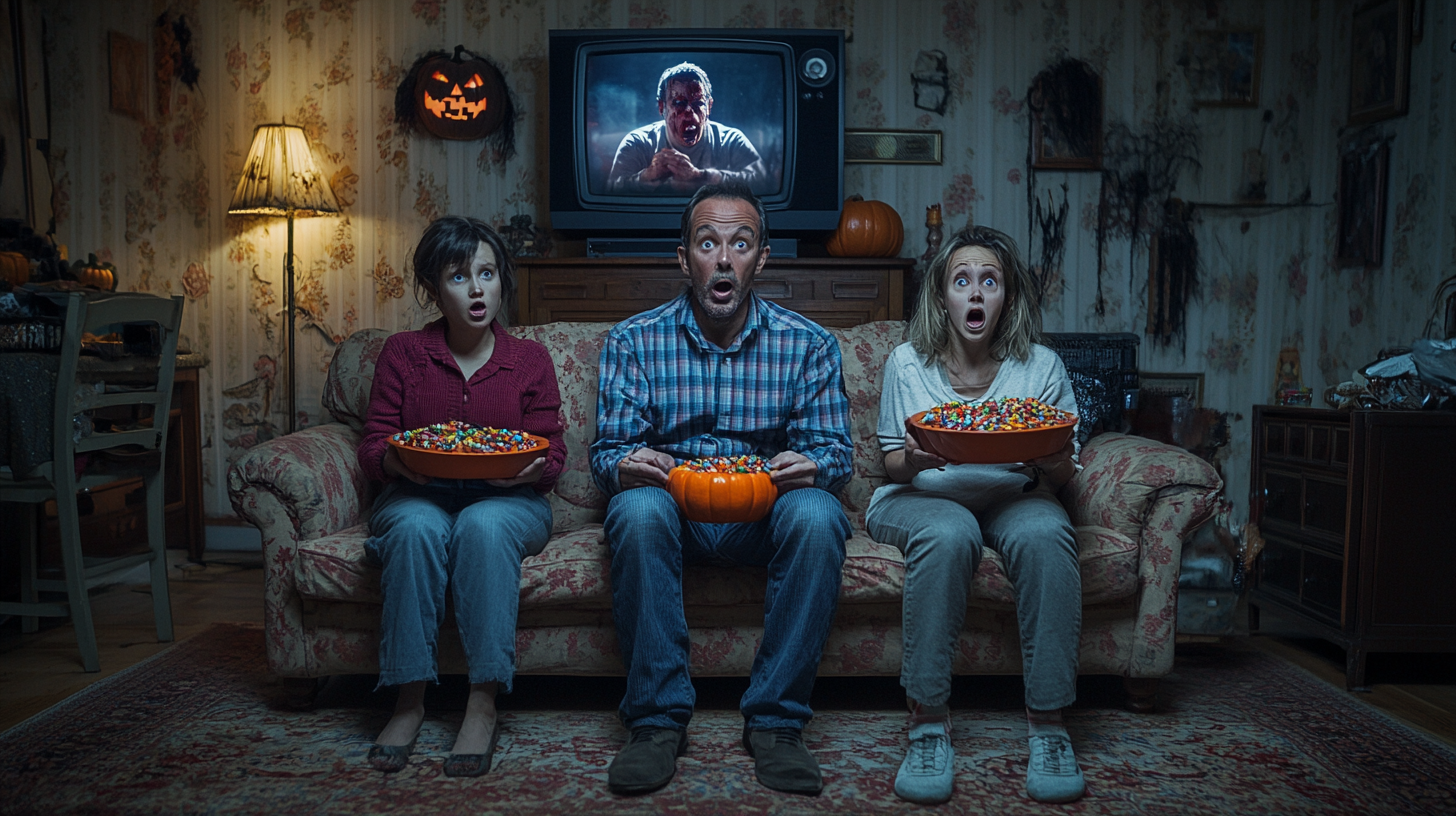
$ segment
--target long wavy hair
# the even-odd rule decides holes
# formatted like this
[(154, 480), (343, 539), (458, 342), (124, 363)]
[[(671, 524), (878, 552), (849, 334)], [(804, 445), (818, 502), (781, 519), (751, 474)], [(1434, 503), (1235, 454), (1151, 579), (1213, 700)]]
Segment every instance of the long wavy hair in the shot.
[(495, 254), (498, 274), (502, 285), (502, 300), (497, 320), (506, 327), (515, 308), (517, 284), (514, 261), (509, 249), (496, 231), (483, 221), (472, 217), (451, 215), (438, 218), (427, 227), (413, 254), (412, 267), (415, 295), (421, 305), (436, 306), (441, 280), (461, 267), (469, 267), (481, 242), (487, 244)]
[(915, 311), (906, 334), (914, 349), (928, 362), (945, 362), (954, 336), (943, 298), (952, 259), (957, 251), (970, 247), (984, 247), (996, 256), (1003, 270), (1004, 302), (992, 339), (991, 355), (1000, 362), (1012, 356), (1023, 362), (1029, 358), (1032, 346), (1042, 338), (1042, 321), (1039, 306), (1034, 299), (1035, 283), (1012, 238), (999, 230), (978, 225), (967, 227), (955, 233), (942, 247), (930, 263), (921, 282)]

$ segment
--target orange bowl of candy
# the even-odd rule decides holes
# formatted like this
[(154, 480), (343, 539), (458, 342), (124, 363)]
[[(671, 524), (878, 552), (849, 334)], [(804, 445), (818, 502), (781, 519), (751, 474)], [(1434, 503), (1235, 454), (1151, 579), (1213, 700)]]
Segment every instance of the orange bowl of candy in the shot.
[(760, 520), (769, 512), (778, 496), (777, 488), (771, 480), (768, 463), (762, 456), (719, 457), (691, 460), (671, 469), (668, 476), (668, 491), (690, 521), (709, 523), (746, 523)]
[(998, 464), (1023, 462), (1054, 454), (1061, 450), (1071, 438), (1078, 420), (1075, 415), (1031, 398), (1007, 398), (980, 403), (948, 402), (915, 414), (905, 421), (907, 429), (921, 447), (953, 463)]
[(425, 476), (448, 479), (506, 479), (515, 477), (536, 458), (545, 456), (549, 448), (549, 441), (543, 437), (523, 432), (475, 426), (457, 420), (394, 434), (389, 441), (406, 467)]

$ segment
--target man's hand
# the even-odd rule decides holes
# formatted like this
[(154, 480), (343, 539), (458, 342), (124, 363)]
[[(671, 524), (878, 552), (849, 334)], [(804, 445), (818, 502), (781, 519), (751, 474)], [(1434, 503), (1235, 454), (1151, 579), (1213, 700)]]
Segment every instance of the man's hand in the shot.
[(695, 166), (686, 154), (672, 148), (664, 148), (655, 154), (651, 162), (640, 174), (639, 178), (643, 181), (659, 181), (665, 179), (671, 179), (675, 181), (701, 183), (709, 180), (710, 173)]
[(394, 446), (390, 445), (387, 449), (382, 464), (382, 468), (386, 474), (392, 474), (419, 484), (425, 484), (429, 482), (430, 478), (407, 467), (400, 458)]
[(530, 484), (536, 482), (541, 476), (544, 471), (546, 461), (546, 457), (538, 457), (519, 472), (516, 477), (505, 479), (494, 479), (486, 480), (489, 485), (500, 487), (511, 487), (523, 484)]
[(805, 456), (794, 451), (783, 451), (768, 461), (771, 468), (770, 478), (781, 494), (792, 490), (814, 486), (818, 470), (817, 463)]
[(619, 461), (618, 468), (619, 483), (622, 490), (626, 490), (648, 486), (666, 487), (668, 474), (676, 462), (671, 455), (645, 447), (636, 449)]

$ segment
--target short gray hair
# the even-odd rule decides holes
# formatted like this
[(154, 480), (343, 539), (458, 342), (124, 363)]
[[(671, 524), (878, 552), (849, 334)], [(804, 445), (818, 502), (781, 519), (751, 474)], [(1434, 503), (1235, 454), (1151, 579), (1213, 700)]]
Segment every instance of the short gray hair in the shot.
[(688, 62), (684, 62), (667, 69), (662, 74), (657, 87), (657, 100), (660, 106), (665, 103), (668, 85), (673, 80), (690, 80), (700, 84), (707, 99), (712, 100), (712, 91), (711, 84), (704, 70), (695, 64)]

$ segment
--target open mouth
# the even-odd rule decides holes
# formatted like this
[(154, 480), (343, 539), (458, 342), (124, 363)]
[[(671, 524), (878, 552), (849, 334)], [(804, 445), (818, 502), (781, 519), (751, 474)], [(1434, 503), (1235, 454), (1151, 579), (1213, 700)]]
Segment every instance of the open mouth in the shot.
[(727, 302), (732, 299), (735, 289), (735, 285), (731, 280), (721, 279), (713, 284), (710, 289), (710, 293), (714, 300), (718, 302)]
[(488, 310), (486, 303), (480, 301), (476, 301), (471, 303), (468, 311), (473, 318), (480, 319), (484, 318)]
[(978, 306), (972, 306), (968, 311), (965, 319), (965, 323), (968, 329), (972, 331), (979, 331), (985, 327), (985, 312), (983, 308)]
[(684, 142), (690, 145), (695, 144), (700, 135), (701, 131), (700, 127), (696, 125), (684, 125), (681, 129), (681, 135)]

